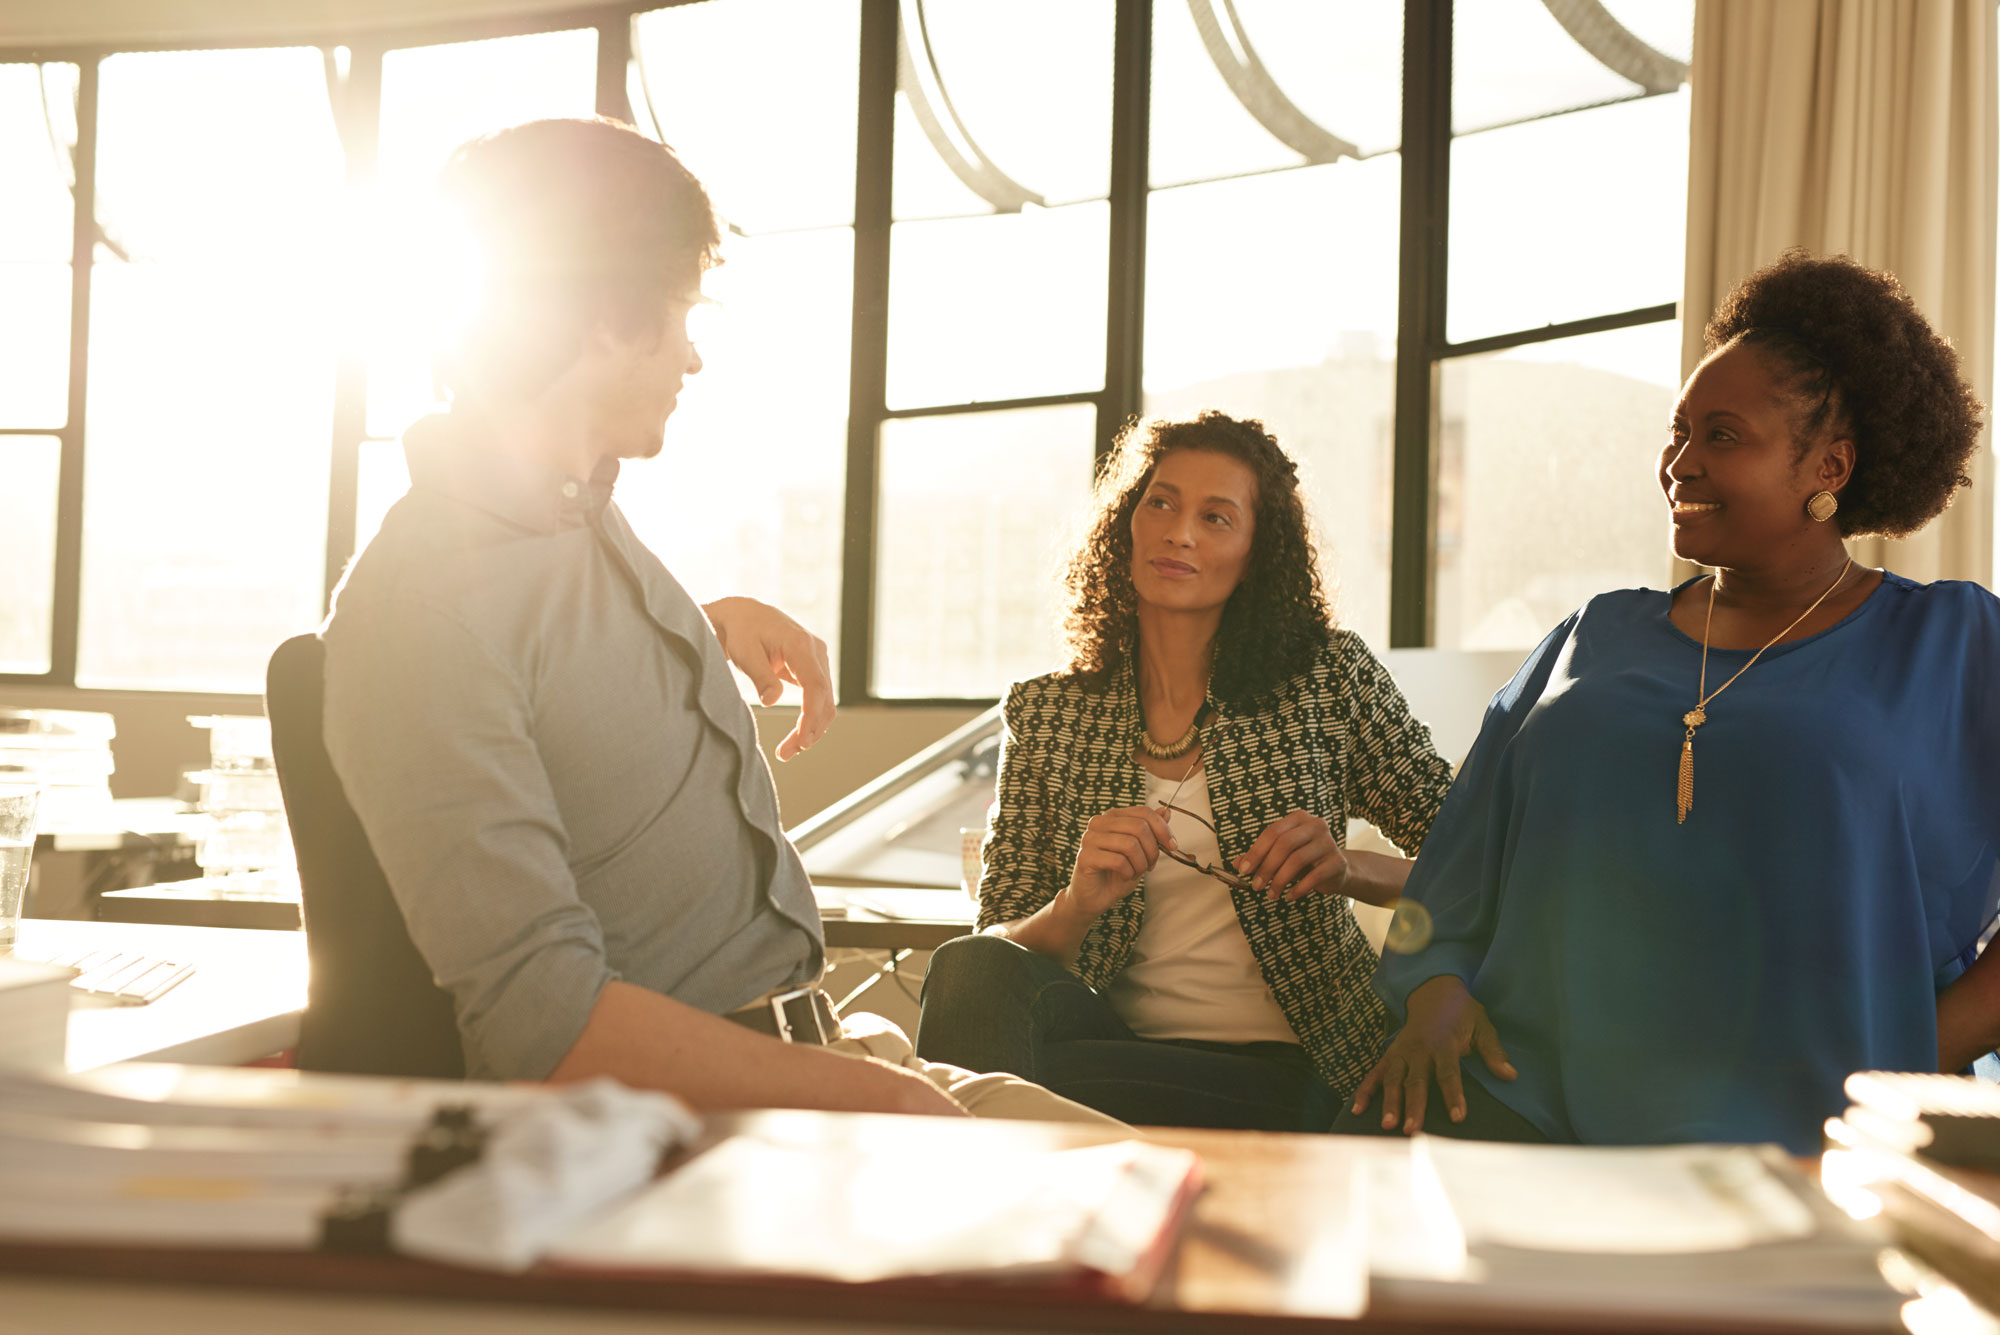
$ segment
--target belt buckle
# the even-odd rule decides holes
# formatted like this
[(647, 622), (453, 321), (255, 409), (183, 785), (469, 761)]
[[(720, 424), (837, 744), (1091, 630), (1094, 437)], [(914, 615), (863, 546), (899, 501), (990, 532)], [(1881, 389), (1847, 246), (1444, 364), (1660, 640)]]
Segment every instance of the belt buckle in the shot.
[[(768, 999), (779, 1040), (786, 1043), (795, 1042), (791, 1023), (784, 1009), (789, 1002), (809, 995), (817, 989), (814, 985), (807, 985), (774, 995)], [(818, 1012), (814, 1012), (816, 1027)]]

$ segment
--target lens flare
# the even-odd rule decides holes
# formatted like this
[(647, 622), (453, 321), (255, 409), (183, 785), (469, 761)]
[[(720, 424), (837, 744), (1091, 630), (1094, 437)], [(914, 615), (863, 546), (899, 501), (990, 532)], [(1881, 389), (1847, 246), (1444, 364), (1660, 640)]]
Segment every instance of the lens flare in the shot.
[(1431, 916), (1422, 904), (1407, 898), (1399, 898), (1393, 906), (1392, 917), (1385, 938), (1384, 947), (1387, 952), (1405, 955), (1415, 954), (1427, 947), (1433, 937), (1433, 924)]

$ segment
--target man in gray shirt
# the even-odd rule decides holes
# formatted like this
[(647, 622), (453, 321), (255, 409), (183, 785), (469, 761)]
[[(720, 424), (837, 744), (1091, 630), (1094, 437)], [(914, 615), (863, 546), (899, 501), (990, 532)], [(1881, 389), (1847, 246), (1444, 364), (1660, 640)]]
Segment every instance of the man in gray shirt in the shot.
[[(775, 609), (745, 598), (698, 606), (630, 529), (610, 495), (622, 460), (655, 456), (684, 378), (702, 366), (685, 328), (705, 270), (717, 262), (718, 230), (704, 189), (668, 149), (609, 121), (540, 121), (461, 147), (441, 182), (479, 245), (484, 282), (476, 315), (444, 366), (453, 410), (418, 424), (405, 438), (412, 485), (344, 579), (326, 627), (326, 745), (419, 949), (454, 1002), (469, 1074), (485, 1078), (571, 1079), (600, 1074), (672, 1092), (700, 1107), (761, 1106), (1096, 1119), (1096, 1115), (1013, 1077), (980, 1076), (916, 1061), (896, 1034), (857, 1047), (819, 1029), (827, 1008), (808, 991), (825, 964), (819, 917), (803, 866), (781, 831), (772, 780), (728, 664), (741, 666), (770, 701), (785, 677), (806, 691), (798, 727), (777, 748), (785, 759), (817, 740), (833, 714), (825, 645)], [(807, 1005), (767, 1004), (797, 991)]]

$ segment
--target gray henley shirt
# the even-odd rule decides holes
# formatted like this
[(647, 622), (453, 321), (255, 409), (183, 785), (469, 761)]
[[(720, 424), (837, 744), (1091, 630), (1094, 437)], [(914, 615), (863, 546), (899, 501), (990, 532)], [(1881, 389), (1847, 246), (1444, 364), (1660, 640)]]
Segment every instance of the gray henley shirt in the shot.
[(781, 831), (773, 782), (749, 712), (706, 617), (661, 562), (638, 541), (611, 498), (615, 463), (588, 481), (533, 467), (463, 439), (449, 416), (420, 422), (405, 439), (413, 485), (344, 578), (326, 626), (325, 744), (419, 949), (454, 1003), (470, 1076), (541, 1079), (569, 1052), (605, 982), (618, 977), (714, 1013), (736, 1008), (772, 989), (816, 979), (825, 956), (818, 914), (802, 863)]

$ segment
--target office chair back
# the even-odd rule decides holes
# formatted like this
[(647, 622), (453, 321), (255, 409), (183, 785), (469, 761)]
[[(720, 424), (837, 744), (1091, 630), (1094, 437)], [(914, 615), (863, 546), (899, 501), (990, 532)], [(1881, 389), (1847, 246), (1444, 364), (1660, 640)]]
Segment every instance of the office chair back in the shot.
[(315, 634), (285, 640), (269, 662), (266, 698), (277, 770), (297, 857), (311, 978), (298, 1052), (298, 1066), (307, 1070), (458, 1079), (464, 1075), (463, 1054), (449, 996), (435, 985), (429, 968), (415, 947), (366, 836), (333, 769), (323, 742), (324, 646)]

